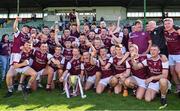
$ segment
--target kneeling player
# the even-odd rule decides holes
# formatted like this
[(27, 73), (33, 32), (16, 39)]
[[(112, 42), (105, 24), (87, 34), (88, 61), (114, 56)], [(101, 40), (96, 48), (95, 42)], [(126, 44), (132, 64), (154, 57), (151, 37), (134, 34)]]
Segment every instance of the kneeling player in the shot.
[(83, 54), (83, 58), (84, 62), (85, 73), (87, 77), (86, 83), (85, 86), (85, 90), (89, 90), (92, 86), (94, 83), (94, 87), (95, 89), (100, 79), (101, 75), (100, 70), (99, 72), (99, 67), (97, 66), (98, 64), (97, 65), (98, 61), (93, 57), (93, 55), (88, 52), (84, 52)]
[[(142, 67), (143, 68), (135, 68), (134, 66), (134, 62), (139, 62), (137, 63), (141, 62), (140, 63), (147, 58), (145, 57), (147, 56), (142, 56), (141, 54), (141, 57), (138, 53), (138, 46), (134, 44), (132, 44), (129, 49), (130, 53), (130, 59), (126, 61), (126, 66), (127, 70), (126, 68), (127, 75), (131, 76), (129, 77), (125, 80), (125, 85), (130, 88), (132, 88), (135, 95), (137, 99), (143, 99), (144, 97), (145, 92), (146, 90), (146, 86), (145, 82), (146, 76), (147, 75), (146, 68)], [(132, 75), (129, 74), (133, 73), (132, 74)]]
[(130, 53), (125, 53), (127, 54), (123, 55), (122, 50), (122, 46), (120, 45), (116, 45), (115, 48), (116, 55), (117, 56), (113, 57), (113, 64), (115, 71), (115, 75), (111, 78), (110, 82), (110, 86), (114, 88), (114, 92), (115, 94), (119, 94), (122, 90), (122, 86), (124, 86), (124, 91), (123, 96), (127, 96), (128, 92), (127, 91), (126, 85), (125, 87), (124, 82), (127, 76), (126, 75), (126, 67), (125, 60), (128, 58), (129, 54)]
[(101, 78), (98, 84), (96, 89), (96, 93), (101, 94), (104, 90), (106, 86), (110, 83), (110, 80), (113, 74), (113, 71), (111, 66), (113, 62), (113, 58), (112, 57), (108, 57), (107, 54), (107, 50), (106, 48), (102, 48), (100, 49), (99, 64), (101, 72)]
[(142, 61), (142, 64), (138, 64), (138, 67), (141, 67), (148, 66), (149, 72), (149, 78), (146, 79), (145, 82), (147, 85), (148, 86), (145, 95), (145, 100), (148, 101), (148, 102), (153, 100), (158, 92), (160, 91), (161, 95), (161, 105), (160, 109), (166, 107), (167, 105), (166, 97), (168, 89), (170, 89), (171, 85), (168, 79), (167, 80), (168, 74), (168, 70), (169, 66), (168, 62), (167, 57), (163, 55), (161, 56), (159, 55), (160, 51), (158, 46), (157, 45), (153, 45), (150, 49), (150, 54), (151, 54), (146, 60)]
[(54, 84), (53, 80), (56, 78), (56, 74), (58, 74), (58, 76), (60, 79), (63, 73), (63, 67), (65, 62), (65, 58), (61, 55), (61, 47), (56, 46), (55, 48), (55, 52), (53, 56), (54, 60), (55, 61), (49, 61), (49, 63), (47, 67), (46, 68), (48, 73), (48, 77), (49, 81), (48, 82), (50, 83), (47, 83), (46, 90), (49, 91), (54, 88)]
[(6, 80), (7, 88), (8, 86), (8, 91), (6, 95), (5, 96), (5, 97), (9, 97), (12, 96), (13, 92), (13, 77), (17, 75), (18, 73), (22, 74), (26, 76), (31, 76), (28, 83), (26, 87), (26, 91), (30, 92), (30, 88), (35, 79), (37, 74), (35, 70), (34, 70), (30, 67), (29, 66), (29, 62), (30, 58), (32, 55), (32, 51), (30, 45), (30, 43), (26, 42), (23, 47), (22, 52), (15, 56), (15, 58), (13, 60), (13, 64), (11, 64), (10, 68), (7, 74)]
[[(78, 94), (78, 90), (80, 90), (81, 96), (83, 98), (86, 96), (84, 95), (82, 86), (81, 81), (83, 81), (84, 75), (84, 66), (81, 60), (81, 57), (80, 52), (78, 48), (73, 48), (73, 58), (67, 63), (66, 70), (63, 74), (62, 78), (61, 76), (61, 81), (64, 81), (65, 84), (64, 87), (66, 94), (67, 98), (70, 98), (70, 96), (77, 96)], [(70, 90), (71, 86), (73, 90), (71, 94)]]

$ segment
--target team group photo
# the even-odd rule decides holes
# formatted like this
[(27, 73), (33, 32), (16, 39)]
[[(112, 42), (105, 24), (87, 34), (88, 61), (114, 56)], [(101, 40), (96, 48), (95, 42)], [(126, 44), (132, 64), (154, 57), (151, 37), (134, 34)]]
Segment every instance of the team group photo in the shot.
[(0, 4), (0, 110), (79, 110), (77, 111), (86, 110), (180, 110), (180, 25), (180, 11), (178, 7), (180, 6), (180, 1), (176, 0), (118, 0), (43, 0), (2, 0), (2, 4)]

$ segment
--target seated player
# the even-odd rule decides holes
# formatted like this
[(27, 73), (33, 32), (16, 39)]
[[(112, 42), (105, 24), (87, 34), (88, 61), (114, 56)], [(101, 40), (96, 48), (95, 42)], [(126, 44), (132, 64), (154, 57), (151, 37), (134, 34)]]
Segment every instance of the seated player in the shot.
[(142, 67), (147, 66), (149, 70), (149, 75), (147, 79), (146, 78), (145, 82), (147, 86), (147, 89), (145, 95), (145, 100), (149, 102), (153, 100), (156, 96), (156, 94), (160, 92), (161, 94), (161, 105), (160, 109), (166, 107), (167, 105), (167, 101), (166, 96), (169, 88), (170, 90), (171, 86), (171, 85), (168, 79), (168, 72), (169, 66), (167, 57), (163, 55), (159, 56), (160, 51), (159, 47), (156, 45), (152, 45), (150, 49), (150, 53), (151, 55), (145, 60), (141, 62), (143, 63), (135, 64), (136, 65), (141, 68)]
[[(21, 74), (26, 76), (30, 76), (30, 78), (27, 85), (25, 89), (26, 89), (27, 93), (28, 91), (29, 93), (31, 86), (35, 80), (36, 79), (36, 75), (37, 75), (36, 71), (34, 70), (29, 66), (30, 58), (32, 55), (32, 51), (30, 46), (31, 46), (29, 42), (25, 42), (24, 46), (23, 47), (21, 52), (17, 55), (15, 57), (13, 60), (13, 64), (11, 64), (10, 68), (7, 73), (6, 82), (8, 89), (8, 91), (6, 95), (5, 96), (5, 97), (9, 97), (12, 96), (13, 92), (13, 77), (17, 76), (17, 74)], [(20, 84), (22, 84), (21, 82)]]
[(48, 71), (48, 76), (49, 74), (48, 79), (49, 79), (53, 82), (50, 82), (50, 84), (47, 84), (46, 89), (48, 91), (49, 91), (54, 88), (54, 84), (53, 80), (57, 79), (56, 78), (56, 73), (57, 73), (59, 78), (62, 76), (63, 72), (63, 67), (65, 63), (65, 58), (62, 56), (61, 51), (61, 47), (56, 46), (55, 48), (55, 52), (53, 56), (55, 63), (53, 61), (49, 61), (49, 63), (47, 67), (46, 68)]
[(131, 44), (129, 48), (130, 54), (130, 59), (126, 61), (126, 69), (127, 67), (126, 72), (127, 72), (126, 77), (128, 77), (125, 81), (125, 85), (130, 88), (132, 88), (137, 99), (143, 99), (144, 97), (145, 92), (146, 90), (146, 86), (145, 81), (147, 74), (146, 68), (143, 67), (138, 69), (134, 68), (133, 63), (135, 62), (133, 61), (141, 62), (146, 59), (146, 56), (144, 55), (139, 55), (138, 52), (138, 46), (134, 44)]
[(92, 86), (94, 83), (94, 88), (96, 88), (99, 81), (101, 77), (101, 74), (98, 66), (98, 62), (96, 58), (95, 59), (92, 51), (91, 55), (89, 52), (84, 52), (83, 55), (84, 66), (85, 70), (85, 74), (87, 77), (86, 83), (85, 86), (85, 90), (89, 90)]
[(113, 74), (113, 70), (111, 66), (112, 66), (113, 60), (113, 58), (112, 57), (108, 57), (107, 54), (108, 50), (105, 48), (101, 48), (100, 51), (100, 55), (98, 59), (99, 59), (99, 64), (101, 72), (101, 78), (98, 84), (96, 89), (96, 93), (101, 94), (104, 90), (106, 86), (110, 83), (110, 80)]
[(129, 53), (125, 54), (122, 53), (122, 47), (123, 49), (122, 45), (118, 44), (120, 45), (116, 45), (115, 48), (116, 56), (113, 57), (113, 64), (115, 72), (115, 75), (111, 78), (110, 82), (110, 86), (114, 89), (114, 93), (117, 94), (119, 94), (122, 90), (122, 86), (124, 86), (124, 91), (123, 96), (127, 96), (128, 92), (127, 91), (126, 85), (125, 87), (124, 82), (126, 78), (126, 62), (125, 62), (129, 55)]

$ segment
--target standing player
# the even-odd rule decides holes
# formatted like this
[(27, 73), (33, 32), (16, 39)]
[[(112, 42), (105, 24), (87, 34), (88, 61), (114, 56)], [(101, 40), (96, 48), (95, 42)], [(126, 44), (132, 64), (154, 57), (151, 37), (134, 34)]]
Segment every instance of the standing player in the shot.
[(177, 31), (173, 28), (174, 22), (173, 24), (173, 19), (171, 18), (166, 18), (164, 21), (164, 28), (165, 26), (164, 36), (167, 42), (167, 46), (169, 54), (169, 60), (170, 70), (174, 81), (176, 85), (176, 92), (179, 93), (179, 97), (180, 95), (180, 34), (179, 30)]
[(132, 44), (136, 44), (138, 46), (139, 50), (139, 54), (145, 54), (149, 53), (149, 50), (152, 44), (152, 43), (149, 33), (147, 32), (141, 31), (143, 30), (142, 27), (143, 29), (142, 21), (138, 20), (135, 22), (135, 29), (136, 29), (134, 33), (133, 31), (130, 35), (129, 40), (129, 46)]
[(29, 26), (25, 25), (23, 26), (21, 32), (18, 28), (18, 19), (19, 19), (17, 16), (13, 26), (13, 29), (15, 33), (14, 34), (13, 46), (11, 52), (10, 63), (11, 65), (16, 57), (16, 54), (18, 57), (18, 53), (22, 52), (21, 51), (20, 47), (23, 46), (26, 41), (30, 40), (30, 37), (28, 36), (29, 30)]

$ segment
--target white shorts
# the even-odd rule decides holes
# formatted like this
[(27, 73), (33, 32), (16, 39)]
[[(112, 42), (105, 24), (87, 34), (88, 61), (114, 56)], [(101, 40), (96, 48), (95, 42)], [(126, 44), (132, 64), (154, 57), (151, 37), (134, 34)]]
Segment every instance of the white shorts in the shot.
[(21, 55), (18, 53), (11, 53), (10, 58), (10, 65), (14, 64), (12, 63), (16, 61), (19, 62), (19, 58), (21, 58)]
[(136, 81), (138, 86), (146, 89), (147, 88), (145, 82), (145, 80), (137, 77), (136, 76), (132, 76)]
[(41, 75), (42, 75), (45, 69), (46, 68), (43, 69), (38, 72), (37, 71), (37, 76), (36, 80), (39, 80)]
[(174, 63), (178, 63), (176, 62), (180, 63), (180, 55), (169, 55), (169, 65), (171, 66), (176, 64)]
[(112, 76), (109, 77), (105, 78), (104, 78), (99, 81), (99, 83), (105, 86), (107, 86), (110, 82), (110, 80)]
[[(149, 83), (148, 88), (153, 90), (157, 92), (159, 92), (160, 88), (160, 86), (159, 81), (155, 83), (151, 82)], [(171, 89), (171, 84), (168, 79), (168, 89)]]
[(94, 83), (95, 83), (96, 77), (96, 75), (92, 75), (94, 76), (90, 76), (87, 78), (87, 82)]
[(55, 71), (53, 75), (53, 80), (56, 80), (57, 76), (57, 71)]
[(22, 68), (16, 68), (15, 71), (19, 73), (24, 73), (31, 67), (28, 66), (26, 66)]

